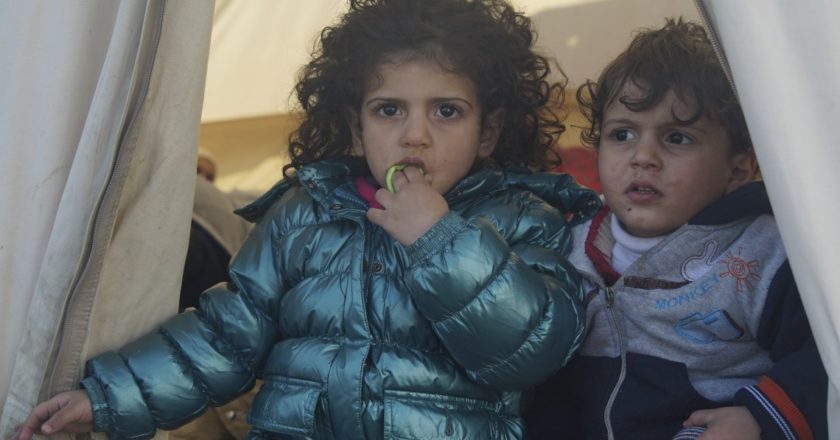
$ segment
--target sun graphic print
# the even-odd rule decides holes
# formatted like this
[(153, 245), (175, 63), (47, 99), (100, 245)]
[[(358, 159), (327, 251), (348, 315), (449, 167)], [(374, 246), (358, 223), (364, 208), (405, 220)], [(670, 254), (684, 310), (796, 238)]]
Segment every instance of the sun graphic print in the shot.
[(755, 288), (755, 283), (762, 278), (755, 272), (759, 265), (759, 260), (746, 261), (741, 255), (743, 249), (739, 247), (736, 255), (727, 250), (722, 263), (726, 265), (726, 270), (719, 274), (723, 278), (730, 276), (736, 279), (736, 292), (743, 292), (745, 287), (751, 291)]

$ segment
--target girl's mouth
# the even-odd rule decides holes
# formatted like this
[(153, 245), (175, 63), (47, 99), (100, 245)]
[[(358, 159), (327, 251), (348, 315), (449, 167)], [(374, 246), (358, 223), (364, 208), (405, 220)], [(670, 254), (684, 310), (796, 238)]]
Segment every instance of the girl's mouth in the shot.
[(403, 161), (395, 164), (388, 168), (386, 172), (385, 180), (386, 184), (386, 188), (389, 192), (394, 193), (395, 189), (393, 185), (393, 178), (396, 172), (400, 171), (408, 167), (413, 167), (418, 169), (421, 174), (426, 174), (421, 162), (417, 161)]
[(421, 171), (420, 172), (425, 174), (426, 169), (425, 168), (423, 161), (417, 158), (407, 158), (394, 165), (398, 165), (404, 168), (409, 166), (417, 168)]

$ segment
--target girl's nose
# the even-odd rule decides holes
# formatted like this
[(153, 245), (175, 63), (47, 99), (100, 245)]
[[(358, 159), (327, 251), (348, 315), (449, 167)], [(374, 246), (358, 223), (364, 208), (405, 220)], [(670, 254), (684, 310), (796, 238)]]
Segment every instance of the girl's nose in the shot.
[(406, 118), (402, 135), (401, 144), (405, 147), (425, 147), (430, 145), (431, 141), (431, 137), (429, 127), (429, 122), (424, 115), (417, 113)]
[(636, 143), (631, 160), (631, 166), (635, 168), (650, 169), (657, 169), (661, 167), (661, 160), (658, 142), (654, 139), (643, 137)]

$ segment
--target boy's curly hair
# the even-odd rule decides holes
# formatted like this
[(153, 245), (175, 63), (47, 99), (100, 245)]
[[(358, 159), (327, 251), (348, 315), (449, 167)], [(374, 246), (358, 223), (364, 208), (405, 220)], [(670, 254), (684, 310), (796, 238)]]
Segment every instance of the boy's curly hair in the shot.
[(468, 76), (475, 83), (482, 111), (482, 127), (487, 123), (487, 117), (496, 109), (504, 109), (504, 124), (492, 157), (498, 163), (544, 167), (547, 152), (565, 128), (558, 115), (566, 79), (560, 70), (561, 80), (553, 82), (548, 79), (551, 69), (549, 59), (532, 51), (535, 36), (530, 19), (503, 0), (350, 0), (350, 7), (339, 23), (322, 31), (311, 61), (301, 71), (295, 90), (304, 118), (298, 129), (289, 137), (289, 155), (292, 162), (284, 168), (284, 172), (330, 157), (348, 155), (352, 152), (351, 130), (348, 121), (348, 110), (358, 111), (365, 92), (379, 65), (400, 54), (418, 55), (435, 59), (447, 70)]
[[(741, 107), (733, 88), (718, 59), (713, 46), (705, 30), (701, 25), (679, 19), (667, 19), (664, 27), (656, 30), (645, 30), (636, 35), (627, 49), (607, 66), (596, 83), (588, 81), (577, 89), (577, 99), (590, 125), (581, 134), (582, 141), (597, 148), (601, 139), (601, 128), (605, 111), (616, 99), (632, 111), (645, 111), (657, 105), (671, 89), (683, 103), (694, 105), (695, 113), (689, 118), (678, 122), (691, 124), (705, 115), (724, 126), (730, 138), (733, 154), (752, 150), (752, 144)], [(647, 94), (639, 100), (619, 95), (629, 80)]]

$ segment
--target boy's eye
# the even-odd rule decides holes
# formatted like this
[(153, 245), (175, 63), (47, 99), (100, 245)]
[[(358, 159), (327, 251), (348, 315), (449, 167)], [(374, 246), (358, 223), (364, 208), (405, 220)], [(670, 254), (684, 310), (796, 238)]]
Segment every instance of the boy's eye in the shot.
[(382, 104), (375, 109), (375, 113), (385, 116), (394, 116), (398, 114), (399, 110), (398, 106), (394, 104)]
[(436, 113), (440, 116), (447, 119), (457, 116), (459, 112), (458, 108), (452, 105), (447, 104), (443, 104), (438, 107)]
[(666, 142), (673, 144), (678, 144), (682, 145), (691, 143), (691, 139), (686, 135), (682, 133), (678, 132), (671, 132), (666, 137)]
[(617, 129), (612, 132), (611, 137), (620, 142), (631, 140), (634, 138), (633, 134), (630, 130), (622, 129)]

